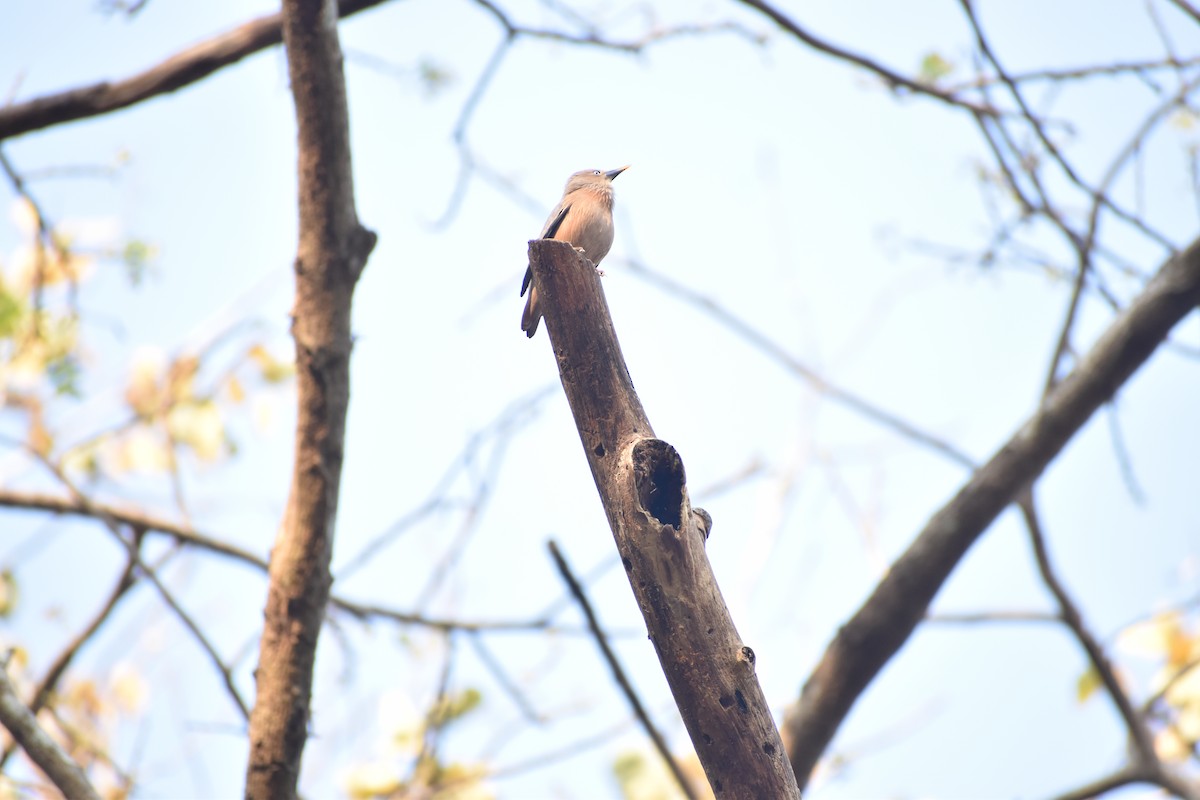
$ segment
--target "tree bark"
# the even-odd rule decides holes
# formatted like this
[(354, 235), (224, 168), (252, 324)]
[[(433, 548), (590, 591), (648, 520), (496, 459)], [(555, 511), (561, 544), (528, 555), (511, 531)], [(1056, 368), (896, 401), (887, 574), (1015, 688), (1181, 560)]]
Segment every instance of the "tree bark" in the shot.
[(1200, 239), (1169, 260), (1078, 363), (1073, 371), (1047, 396), (1041, 407), (929, 522), (853, 617), (841, 628), (806, 683), (798, 701), (784, 719), (784, 736), (795, 773), (804, 783), (862, 691), (908, 639), (951, 571), (1002, 510), (1033, 482), (1102, 404), (1106, 403), (1163, 342), (1173, 327), (1200, 304)]
[(530, 241), (530, 262), (560, 375), (621, 559), (674, 698), (712, 788), (717, 798), (799, 798), (799, 791), (755, 673), (755, 653), (740, 640), (721, 595), (705, 553), (705, 541), (712, 525), (707, 513), (690, 507), (682, 459), (671, 445), (655, 438), (628, 374), (595, 270), (569, 244), (551, 240)]
[(330, 570), (349, 395), (350, 320), (353, 291), (376, 237), (359, 224), (354, 204), (347, 101), (337, 29), (337, 4), (332, 0), (284, 0), (283, 31), (298, 127), (299, 243), (295, 265), (296, 290), (292, 330), (296, 350), (298, 413), (293, 474), (287, 507), (271, 554), (265, 620), (257, 672), (257, 698), (250, 720), (250, 751), (245, 796), (259, 800), (295, 798), (301, 755), (307, 738), (313, 666), (318, 636), (330, 593)]

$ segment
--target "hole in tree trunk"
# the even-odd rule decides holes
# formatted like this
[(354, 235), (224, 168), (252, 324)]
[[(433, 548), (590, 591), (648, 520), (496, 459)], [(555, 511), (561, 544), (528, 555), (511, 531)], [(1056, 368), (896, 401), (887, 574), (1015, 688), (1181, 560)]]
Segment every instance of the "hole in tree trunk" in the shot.
[(636, 485), (642, 507), (661, 524), (680, 529), (682, 520), (683, 492), (686, 480), (682, 462), (674, 448), (665, 442), (655, 439), (639, 441), (634, 447), (632, 454)]

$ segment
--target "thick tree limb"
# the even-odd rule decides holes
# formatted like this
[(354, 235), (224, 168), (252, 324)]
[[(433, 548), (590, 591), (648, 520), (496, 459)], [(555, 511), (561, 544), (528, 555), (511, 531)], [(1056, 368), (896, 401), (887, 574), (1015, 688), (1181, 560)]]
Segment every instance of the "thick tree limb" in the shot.
[(330, 566), (340, 483), (349, 392), (350, 321), (353, 291), (376, 237), (359, 224), (354, 203), (347, 100), (337, 31), (338, 11), (334, 0), (285, 0), (283, 7), (284, 37), (298, 126), (299, 247), (295, 265), (296, 287), (292, 332), (296, 347), (298, 413), (294, 470), (286, 510), (270, 561), (268, 593), (257, 678), (257, 700), (250, 719), (250, 753), (245, 797), (266, 800), (295, 798), (302, 751), (307, 738), (313, 665), (318, 636), (331, 589)]
[(1101, 404), (1109, 400), (1166, 338), (1170, 330), (1200, 304), (1200, 239), (1165, 263), (1138, 298), (1115, 320), (1073, 371), (1045, 398), (1042, 406), (930, 521), (851, 620), (841, 628), (807, 682), (799, 700), (784, 719), (784, 737), (795, 772), (804, 782), (863, 690), (907, 640), (952, 569), (1000, 512), (1034, 481)]
[[(221, 69), (282, 41), (282, 15), (278, 13), (258, 18), (185, 49), (143, 72), (115, 82), (104, 81), (0, 108), (0, 140), (59, 124), (97, 116), (128, 107), (158, 95), (168, 93), (197, 82)], [(338, 4), (339, 15), (344, 17), (380, 4), (386, 0), (342, 0)]]
[(682, 461), (672, 446), (656, 438), (633, 388), (596, 274), (589, 263), (564, 242), (537, 239), (529, 243), (530, 263), (546, 313), (547, 326), (565, 391), (626, 572), (674, 698), (716, 798), (799, 798), (798, 789), (755, 673), (753, 651), (741, 642), (718, 588), (703, 547), (711, 522), (706, 513), (690, 506)]
[(0, 722), (63, 795), (70, 800), (99, 800), (99, 796), (88, 781), (84, 772), (40, 726), (32, 713), (21, 702), (6, 672), (6, 663), (0, 666)]

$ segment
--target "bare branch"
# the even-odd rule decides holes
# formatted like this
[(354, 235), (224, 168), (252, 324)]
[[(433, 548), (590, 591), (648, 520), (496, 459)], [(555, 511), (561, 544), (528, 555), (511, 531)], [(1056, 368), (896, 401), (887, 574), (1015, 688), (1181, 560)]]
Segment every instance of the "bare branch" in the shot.
[(1186, 0), (1168, 0), (1174, 5), (1191, 18), (1198, 23), (1200, 23), (1200, 9), (1198, 9)]
[(1156, 763), (1157, 757), (1150, 732), (1119, 681), (1112, 665), (1099, 642), (1085, 625), (1081, 613), (1055, 572), (1046, 545), (1045, 537), (1035, 503), (1032, 487), (1026, 487), (1017, 499), (1030, 539), (1038, 569), (1044, 583), (1059, 605), (1062, 620), (1079, 642), (1122, 718), (1139, 760)]
[(0, 721), (30, 757), (68, 800), (99, 800), (99, 795), (88, 781), (83, 771), (40, 726), (34, 716), (21, 702), (7, 674), (7, 656), (0, 668)]
[(785, 741), (796, 773), (804, 782), (862, 691), (904, 643), (925, 614), (931, 600), (968, 549), (1021, 490), (1032, 483), (1101, 404), (1109, 400), (1166, 338), (1171, 329), (1200, 303), (1200, 240), (1167, 261), (1137, 299), (1115, 320), (1068, 377), (1046, 397), (1041, 407), (929, 522), (855, 615), (842, 627), (806, 683), (799, 701), (784, 718)]
[(696, 794), (670, 750), (664, 738), (651, 719), (610, 645), (607, 637), (600, 625), (583, 588), (577, 580), (555, 541), (551, 540), (546, 545), (560, 574), (585, 617), (589, 629), (620, 690), (625, 696), (634, 714), (675, 779), (684, 795), (690, 800), (695, 800)]
[[(130, 557), (116, 584), (105, 602), (80, 633), (76, 635), (50, 666), (33, 692), (29, 705), (29, 711), (35, 716), (47, 702), (54, 690), (79, 651), (90, 641), (115, 610), (119, 602), (136, 582), (135, 569), (137, 561), (135, 557)], [(6, 747), (0, 757), (0, 770), (7, 763), (14, 751), (15, 742)]]
[(226, 690), (244, 719), (249, 719), (249, 710), (234, 682), (231, 668), (225, 664), (219, 654), (198, 625), (165, 587), (154, 570), (139, 560), (139, 572), (146, 577), (155, 588), (164, 602), (179, 619), (200, 646), (221, 677)]
[[(185, 49), (143, 72), (115, 82), (106, 81), (14, 104), (0, 110), (0, 141), (55, 125), (102, 115), (190, 85), (225, 67), (281, 42), (281, 15), (277, 13), (261, 17)], [(345, 17), (380, 4), (385, 0), (343, 0), (337, 5), (340, 16)]]
[[(1074, 81), (1096, 77), (1109, 77), (1127, 74), (1143, 74), (1163, 71), (1184, 69), (1200, 65), (1200, 57), (1177, 59), (1172, 58), (1123, 62), (1121, 61), (1068, 68), (1053, 68), (1017, 73), (1010, 73), (1010, 80), (1017, 85), (1036, 82), (1056, 82)], [(943, 87), (949, 92), (958, 93), (994, 84), (1001, 80), (998, 76), (982, 74), (971, 80)]]
[(479, 636), (477, 631), (470, 631), (467, 636), (467, 640), (479, 659), (490, 672), (501, 688), (510, 698), (527, 721), (537, 724), (543, 724), (548, 720), (534, 706), (531, 701), (504, 668), (500, 661), (484, 643), (483, 638)]
[(999, 623), (1014, 623), (1021, 624), (1032, 623), (1045, 624), (1050, 623), (1057, 624), (1063, 622), (1060, 616), (1044, 612), (1032, 611), (995, 611), (974, 613), (958, 612), (943, 612), (927, 614), (924, 619), (925, 623), (960, 625), (969, 625)]
[(925, 83), (903, 75), (866, 56), (850, 51), (826, 41), (803, 28), (773, 5), (762, 0), (739, 0), (742, 4), (758, 11), (772, 20), (781, 28), (814, 49), (862, 68), (878, 76), (892, 89), (903, 89), (935, 99), (950, 106), (961, 108), (986, 117), (996, 116), (998, 112), (993, 108), (971, 102), (957, 93), (941, 89), (929, 83)]
[(931, 450), (961, 466), (972, 469), (976, 464), (969, 456), (946, 441), (923, 430), (826, 379), (815, 370), (790, 354), (760, 331), (710, 298), (634, 260), (625, 263), (633, 274), (675, 296), (705, 311), (712, 317), (807, 383), (815, 390), (840, 405), (903, 437)]

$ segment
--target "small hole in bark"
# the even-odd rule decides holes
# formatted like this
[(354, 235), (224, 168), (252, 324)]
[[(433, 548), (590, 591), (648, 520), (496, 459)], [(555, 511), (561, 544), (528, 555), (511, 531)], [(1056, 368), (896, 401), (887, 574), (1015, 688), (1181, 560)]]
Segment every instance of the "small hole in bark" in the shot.
[(724, 708), (729, 708), (733, 703), (733, 699), (728, 695), (721, 695), (719, 698), (720, 705)]
[(632, 566), (631, 561), (627, 558), (622, 558), (622, 562), (624, 569), (628, 572), (632, 572)]
[(606, 453), (603, 443), (598, 443), (593, 451), (595, 456), (599, 458), (603, 458)]
[(748, 705), (741, 690), (735, 690), (735, 696), (739, 710), (743, 713), (748, 713)]
[(702, 740), (705, 745), (712, 745), (712, 739), (707, 733), (701, 733)]
[(764, 742), (762, 746), (763, 751), (770, 756), (773, 756), (775, 753), (775, 749), (773, 745), (769, 742)]

